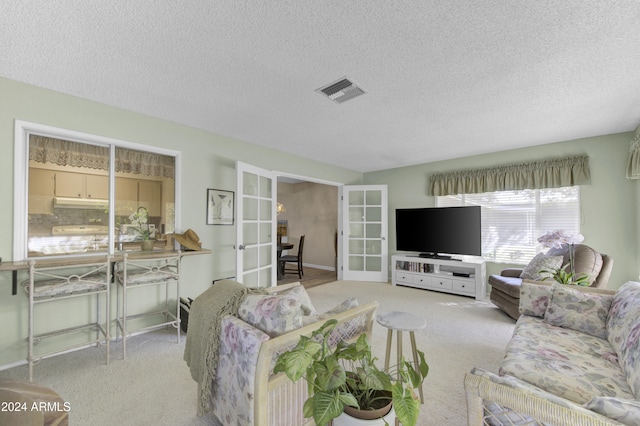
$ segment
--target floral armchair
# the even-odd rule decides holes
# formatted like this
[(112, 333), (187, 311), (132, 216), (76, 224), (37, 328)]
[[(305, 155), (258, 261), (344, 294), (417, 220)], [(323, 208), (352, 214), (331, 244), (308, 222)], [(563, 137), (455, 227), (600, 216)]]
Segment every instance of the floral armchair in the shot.
[(295, 346), (301, 335), (309, 335), (332, 317), (340, 323), (335, 332), (335, 339), (354, 340), (363, 333), (371, 334), (377, 301), (359, 307), (354, 299), (349, 299), (330, 311), (320, 314), (316, 312), (303, 287), (298, 283), (270, 288), (267, 295), (251, 295), (246, 297), (236, 316), (227, 316), (222, 320), (218, 367), (212, 389), (212, 405), (214, 414), (224, 424), (264, 426), (298, 425), (313, 424), (312, 420), (304, 418), (302, 409), (307, 396), (307, 388), (303, 380), (293, 384), (283, 373), (276, 375), (272, 373), (275, 360), (279, 354)]

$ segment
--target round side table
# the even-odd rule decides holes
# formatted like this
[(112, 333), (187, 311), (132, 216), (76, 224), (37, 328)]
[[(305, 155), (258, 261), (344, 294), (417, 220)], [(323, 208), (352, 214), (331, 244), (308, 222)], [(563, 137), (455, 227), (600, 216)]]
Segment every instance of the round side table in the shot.
[[(387, 336), (385, 363), (385, 371), (389, 370), (393, 331), (397, 332), (397, 362), (399, 363), (402, 358), (402, 331), (409, 331), (413, 358), (416, 370), (419, 368), (419, 361), (417, 351), (415, 336), (415, 331), (425, 328), (427, 323), (424, 318), (405, 312), (393, 311), (377, 316), (376, 320), (382, 326), (388, 329)], [(419, 389), (421, 403), (424, 403), (422, 384)]]

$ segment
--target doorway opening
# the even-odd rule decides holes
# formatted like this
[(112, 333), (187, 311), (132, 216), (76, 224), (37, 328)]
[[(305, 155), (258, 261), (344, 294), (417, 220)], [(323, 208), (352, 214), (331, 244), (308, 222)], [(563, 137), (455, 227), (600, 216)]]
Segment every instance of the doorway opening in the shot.
[(338, 239), (339, 225), (339, 202), (338, 198), (340, 183), (315, 180), (307, 177), (278, 173), (277, 177), (278, 229), (278, 240), (293, 244), (293, 249), (283, 252), (283, 255), (292, 254), (297, 256), (300, 238), (303, 234), (305, 238), (303, 254), (303, 274), (302, 279), (296, 274), (284, 274), (278, 281), (279, 285), (291, 282), (300, 281), (306, 288), (337, 280), (338, 263), (340, 247)]

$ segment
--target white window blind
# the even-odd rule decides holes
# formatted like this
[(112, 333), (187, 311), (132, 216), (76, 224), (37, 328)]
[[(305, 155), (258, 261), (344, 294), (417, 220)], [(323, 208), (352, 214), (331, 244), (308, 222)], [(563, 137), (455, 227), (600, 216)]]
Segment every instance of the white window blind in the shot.
[(436, 197), (436, 206), (440, 207), (478, 205), (482, 207), (482, 247), (483, 257), (489, 261), (505, 263), (526, 264), (539, 252), (545, 250), (536, 239), (548, 231), (563, 230), (568, 234), (580, 233), (580, 186), (570, 187), (511, 191), (503, 191), (473, 194), (462, 194)]

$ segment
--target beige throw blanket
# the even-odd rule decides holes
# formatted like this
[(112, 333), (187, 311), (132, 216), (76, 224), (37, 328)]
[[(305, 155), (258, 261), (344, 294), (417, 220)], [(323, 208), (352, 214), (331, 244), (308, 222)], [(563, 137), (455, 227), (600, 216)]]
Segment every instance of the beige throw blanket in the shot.
[(191, 376), (198, 384), (198, 415), (202, 415), (211, 409), (212, 389), (212, 383), (214, 379), (218, 363), (218, 349), (220, 341), (221, 319), (227, 315), (236, 315), (245, 295), (256, 293), (262, 294), (266, 293), (264, 289), (247, 287), (240, 283), (229, 280), (224, 280), (217, 283), (197, 297), (191, 305), (189, 317), (189, 325), (185, 347), (184, 359), (190, 368)]

